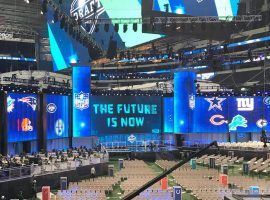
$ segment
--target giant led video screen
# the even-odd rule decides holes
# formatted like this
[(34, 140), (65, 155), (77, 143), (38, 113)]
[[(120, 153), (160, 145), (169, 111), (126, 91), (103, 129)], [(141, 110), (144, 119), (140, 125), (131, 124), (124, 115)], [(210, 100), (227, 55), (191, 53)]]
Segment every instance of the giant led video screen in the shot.
[(91, 99), (91, 129), (92, 135), (109, 134), (151, 133), (161, 133), (161, 114), (162, 110), (161, 105), (161, 97), (129, 96), (93, 96)]
[(196, 16), (236, 16), (237, 14), (238, 8), (238, 4), (240, 0), (154, 0), (153, 9), (156, 11), (161, 11), (165, 12), (166, 11), (165, 4), (168, 4), (168, 11), (171, 13), (182, 14)]
[(36, 140), (37, 138), (37, 95), (33, 94), (7, 93), (6, 97), (7, 109), (6, 107), (7, 115), (7, 128), (8, 142), (16, 142), (23, 141)]
[(86, 137), (90, 136), (91, 132), (90, 123), (90, 98), (91, 90), (90, 86), (91, 82), (91, 68), (86, 66), (87, 67), (81, 67), (77, 66), (79, 67), (73, 67), (72, 72), (72, 89), (73, 97), (72, 104), (73, 110), (72, 114), (73, 120), (72, 118), (73, 128), (73, 137)]
[[(111, 38), (117, 42), (117, 48), (121, 49), (138, 45), (161, 37), (161, 35), (144, 33), (142, 31), (142, 24), (138, 24), (136, 32), (133, 29), (133, 21), (126, 20), (127, 25), (127, 29), (124, 33), (123, 23), (123, 19), (134, 18), (141, 18), (141, 0), (129, 0), (125, 2), (121, 0), (65, 0), (61, 6), (62, 9), (68, 14), (76, 18), (83, 18), (85, 23), (81, 26), (91, 35), (104, 51), (107, 51), (109, 44)], [(53, 15), (54, 15), (54, 11), (50, 9), (47, 15), (48, 25), (48, 29), (50, 44), (50, 49), (52, 54), (54, 70), (56, 71), (64, 69), (70, 66), (70, 63), (74, 63), (78, 62), (83, 63), (87, 63), (91, 58), (88, 54), (88, 50), (80, 44), (76, 40), (69, 36), (68, 31), (66, 32), (62, 29), (60, 29), (60, 18), (56, 24)], [(96, 26), (95, 23), (88, 23), (90, 19), (93, 19), (94, 15), (94, 7), (95, 5), (97, 10), (94, 18), (101, 18), (110, 19), (109, 29), (105, 32), (104, 25), (102, 24)], [(114, 24), (119, 22), (119, 29), (117, 33), (114, 29)], [(115, 20), (111, 19), (121, 19), (122, 22)]]
[(47, 139), (52, 139), (63, 138), (68, 137), (69, 123), (68, 124), (69, 114), (69, 105), (68, 96), (56, 95), (46, 95), (46, 125)]
[(163, 100), (163, 132), (166, 133), (173, 133), (174, 131), (174, 98), (172, 97), (164, 97)]
[(265, 97), (264, 99), (261, 97), (197, 97), (196, 99), (194, 117), (192, 125), (192, 132), (203, 132), (216, 133), (237, 132), (260, 132), (263, 128), (270, 132), (269, 122), (270, 118), (270, 97)]

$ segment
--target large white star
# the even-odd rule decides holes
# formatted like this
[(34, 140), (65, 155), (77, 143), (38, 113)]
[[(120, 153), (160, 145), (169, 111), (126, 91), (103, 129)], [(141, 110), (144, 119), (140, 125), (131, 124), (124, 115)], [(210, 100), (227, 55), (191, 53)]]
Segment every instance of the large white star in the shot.
[(208, 111), (209, 111), (215, 108), (220, 109), (218, 110), (222, 111), (222, 107), (221, 103), (227, 99), (225, 98), (211, 97), (213, 98), (205, 98), (206, 101), (210, 103), (210, 107), (209, 105)]

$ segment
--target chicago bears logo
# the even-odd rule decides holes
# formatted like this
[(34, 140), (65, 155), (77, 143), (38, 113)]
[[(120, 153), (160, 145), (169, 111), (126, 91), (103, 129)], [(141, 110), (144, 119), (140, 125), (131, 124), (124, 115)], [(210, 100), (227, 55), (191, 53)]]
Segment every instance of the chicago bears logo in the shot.
[[(70, 14), (71, 16), (75, 17), (76, 20), (81, 19), (83, 19), (85, 23), (86, 24), (90, 25), (90, 29), (89, 32), (91, 35), (94, 31), (96, 23), (96, 21), (99, 17), (101, 15), (105, 12), (105, 10), (100, 1), (101, 0), (74, 0), (71, 5)], [(81, 27), (84, 28), (86, 27)]]
[(229, 130), (232, 131), (236, 131), (238, 127), (242, 127), (246, 128), (247, 126), (247, 120), (241, 115), (237, 115), (234, 117), (233, 118), (230, 124), (229, 125)]
[(81, 111), (88, 108), (89, 106), (89, 93), (85, 93), (82, 92), (78, 93), (74, 93), (74, 104), (75, 108), (81, 110)]
[(224, 124), (225, 122), (227, 125), (228, 121), (226, 120), (224, 120), (224, 116), (220, 115), (213, 115), (209, 120), (211, 124), (216, 125), (214, 126), (219, 126)]
[(53, 103), (49, 103), (46, 108), (47, 110), (47, 112), (51, 113), (55, 113), (57, 109), (57, 106)]

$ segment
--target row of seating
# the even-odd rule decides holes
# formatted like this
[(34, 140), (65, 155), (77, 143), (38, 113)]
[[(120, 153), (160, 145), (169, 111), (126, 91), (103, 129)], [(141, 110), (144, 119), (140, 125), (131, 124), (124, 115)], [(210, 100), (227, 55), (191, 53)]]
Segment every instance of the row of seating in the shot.
[(228, 149), (232, 149), (249, 150), (265, 150), (264, 143), (259, 141), (250, 141), (248, 142), (222, 142), (218, 143), (218, 146), (221, 148)]

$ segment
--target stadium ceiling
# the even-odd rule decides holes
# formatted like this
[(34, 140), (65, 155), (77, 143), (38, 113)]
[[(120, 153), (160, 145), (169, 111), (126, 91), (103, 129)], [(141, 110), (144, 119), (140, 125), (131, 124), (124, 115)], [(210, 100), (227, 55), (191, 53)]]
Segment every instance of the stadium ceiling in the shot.
[(40, 34), (41, 36), (46, 30), (46, 21), (44, 17), (40, 12), (41, 5), (39, 1), (34, 1), (30, 4), (28, 4), (22, 0), (10, 0), (8, 1), (4, 0), (0, 0), (0, 33), (8, 35), (10, 37), (0, 37), (1, 40), (17, 41), (28, 42), (35, 42), (35, 36)]

